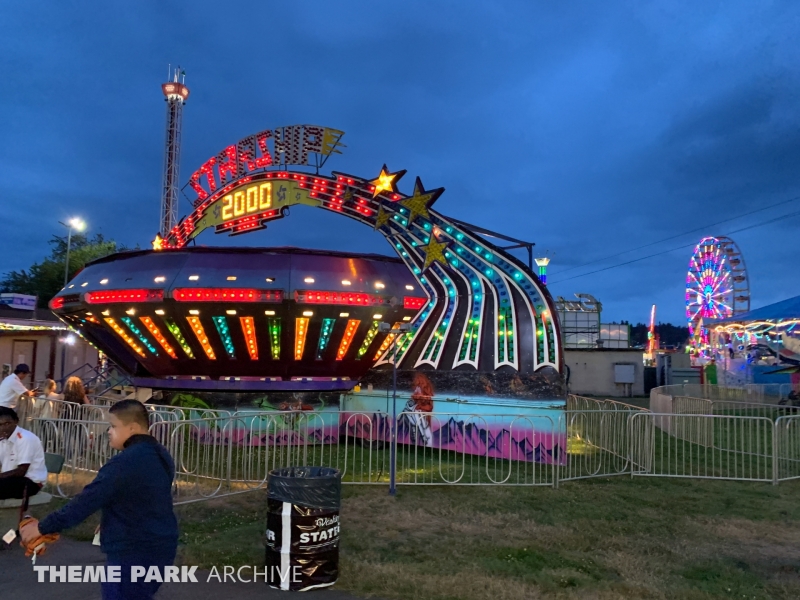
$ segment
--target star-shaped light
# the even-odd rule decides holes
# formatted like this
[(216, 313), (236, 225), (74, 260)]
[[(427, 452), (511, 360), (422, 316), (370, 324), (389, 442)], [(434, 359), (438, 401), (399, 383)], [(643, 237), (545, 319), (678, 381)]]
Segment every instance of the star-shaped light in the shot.
[(375, 223), (374, 229), (379, 229), (384, 226), (390, 221), (391, 215), (388, 211), (385, 210), (383, 206), (380, 206), (378, 212)]
[(386, 165), (384, 164), (378, 177), (370, 182), (374, 186), (373, 197), (374, 197), (383, 192), (397, 193), (397, 182), (406, 172), (406, 170), (402, 170), (394, 173), (390, 173)]
[(160, 234), (157, 234), (155, 238), (152, 242), (153, 250), (162, 250), (163, 248), (163, 238), (161, 238)]
[(423, 271), (429, 268), (433, 262), (437, 261), (446, 266), (448, 264), (444, 253), (449, 245), (449, 241), (439, 242), (434, 235), (431, 235), (427, 245), (418, 247), (420, 250), (425, 253), (425, 258), (423, 267)]
[(399, 202), (402, 206), (409, 210), (409, 215), (407, 219), (407, 228), (418, 215), (429, 220), (430, 216), (428, 210), (444, 191), (444, 187), (429, 191), (425, 191), (423, 186), (419, 177), (417, 177), (415, 183), (413, 196), (404, 199)]

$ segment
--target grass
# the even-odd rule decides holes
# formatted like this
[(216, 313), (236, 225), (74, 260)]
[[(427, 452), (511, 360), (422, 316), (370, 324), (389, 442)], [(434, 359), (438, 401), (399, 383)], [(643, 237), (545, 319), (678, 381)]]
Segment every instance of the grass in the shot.
[[(340, 578), (337, 587), (358, 595), (394, 599), (469, 600), (553, 597), (558, 598), (669, 598), (681, 599), (752, 598), (800, 598), (800, 505), (796, 500), (799, 484), (768, 485), (733, 482), (615, 478), (567, 483), (562, 488), (444, 487), (400, 487), (396, 498), (388, 497), (386, 486), (345, 486), (343, 492)], [(265, 495), (264, 490), (176, 507), (182, 529), (179, 562), (203, 567), (264, 563)], [(90, 539), (94, 527), (90, 524), (75, 531), (79, 538)]]
[[(501, 600), (515, 598), (638, 598), (702, 600), (720, 598), (800, 598), (800, 507), (798, 482), (771, 484), (621, 476), (562, 483), (560, 488), (484, 486), (480, 487), (400, 486), (397, 497), (388, 497), (386, 485), (344, 485), (343, 492), (340, 578), (337, 587), (359, 596), (403, 600)], [(176, 507), (182, 531), (179, 562), (200, 567), (263, 564), (266, 493), (262, 490)], [(681, 429), (688, 438), (713, 438), (715, 444), (738, 449), (738, 453), (717, 449), (714, 455), (725, 459), (708, 461), (709, 448), (655, 431), (653, 459), (656, 467), (667, 463), (696, 474), (702, 471), (719, 476), (733, 467), (751, 469), (751, 458), (739, 442), (752, 439), (715, 426), (709, 430)], [(578, 453), (585, 467), (619, 459), (588, 446)], [(435, 465), (435, 452), (419, 450), (413, 470), (425, 472)], [(384, 480), (385, 449), (380, 449), (366, 472)], [(364, 468), (359, 449), (345, 461), (340, 447), (328, 458)], [(91, 539), (97, 517), (69, 534), (85, 540)], [(772, 439), (765, 435), (756, 446), (770, 447)], [(409, 461), (398, 470), (412, 471)]]

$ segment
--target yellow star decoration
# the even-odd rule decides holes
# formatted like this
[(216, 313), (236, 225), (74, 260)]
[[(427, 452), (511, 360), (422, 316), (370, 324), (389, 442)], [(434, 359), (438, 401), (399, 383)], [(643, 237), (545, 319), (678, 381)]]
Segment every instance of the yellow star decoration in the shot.
[(429, 191), (425, 191), (419, 178), (417, 178), (415, 183), (413, 195), (400, 201), (399, 204), (408, 209), (410, 213), (407, 218), (406, 227), (410, 226), (414, 219), (419, 216), (429, 220), (430, 216), (428, 210), (445, 189), (441, 188)]
[(373, 194), (373, 198), (383, 191), (388, 191), (390, 192), (394, 190), (394, 179), (396, 178), (396, 174), (391, 174), (387, 172), (385, 166), (381, 170), (379, 177), (371, 182), (375, 187)]
[(383, 206), (380, 206), (379, 208), (374, 227), (376, 230), (385, 225), (390, 221), (391, 216), (388, 211), (384, 210)]
[(163, 240), (160, 235), (161, 234), (157, 234), (155, 238), (152, 242), (153, 250), (162, 250), (163, 248)]
[(444, 252), (448, 245), (448, 242), (440, 242), (436, 240), (435, 236), (431, 235), (428, 244), (419, 248), (425, 253), (425, 258), (423, 270), (426, 270), (435, 260), (446, 266), (448, 264), (444, 254)]

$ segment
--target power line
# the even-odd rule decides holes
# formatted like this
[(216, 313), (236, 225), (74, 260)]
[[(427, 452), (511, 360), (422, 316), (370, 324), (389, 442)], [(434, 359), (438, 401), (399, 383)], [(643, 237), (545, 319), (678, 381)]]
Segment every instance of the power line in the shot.
[[(653, 254), (610, 266), (549, 283), (548, 285), (556, 284), (623, 266), (651, 258), (696, 245), (696, 242), (689, 243)], [(800, 214), (800, 210), (773, 218), (763, 222), (751, 225), (723, 234), (727, 236), (789, 218)]]
[(557, 276), (569, 271), (600, 262), (655, 245), (693, 233), (713, 227), (731, 221), (735, 220), (778, 206), (798, 200), (800, 195), (780, 202), (762, 207), (747, 213), (743, 214), (710, 224), (706, 225), (644, 245), (601, 258), (594, 260), (561, 270), (553, 274)]

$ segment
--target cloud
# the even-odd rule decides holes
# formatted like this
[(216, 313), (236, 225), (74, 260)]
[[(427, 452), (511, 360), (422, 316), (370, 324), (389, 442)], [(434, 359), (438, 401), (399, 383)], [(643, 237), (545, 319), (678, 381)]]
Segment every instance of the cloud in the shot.
[[(164, 107), (158, 89), (169, 63), (182, 63), (192, 92), (184, 116), (182, 179), (226, 145), (256, 130), (293, 123), (313, 122), (345, 129), (346, 153), (328, 163), (334, 169), (371, 177), (383, 163), (410, 171), (400, 187), (407, 192), (417, 174), (427, 186), (447, 188), (437, 206), (443, 213), (537, 243), (537, 252), (554, 255), (550, 279), (558, 281), (558, 271), (740, 214), (800, 194), (794, 173), (800, 154), (796, 113), (799, 7), (790, 3), (727, 2), (723, 4), (618, 2), (613, 4), (416, 2), (390, 3), (258, 3), (249, 7), (200, 1), (188, 4), (140, 2), (134, 7), (99, 5), (88, 11), (53, 1), (3, 8), (4, 93), (0, 98), (5, 133), (0, 139), (0, 177), (6, 225), (0, 243), (0, 271), (22, 268), (47, 253), (46, 240), (61, 229), (57, 222), (75, 213), (126, 245), (147, 245), (157, 229), (163, 150)], [(655, 301), (664, 320), (682, 320), (684, 274), (691, 250), (683, 249), (553, 286), (560, 295), (589, 291), (603, 302), (608, 319), (638, 320)], [(208, 244), (298, 245), (389, 253), (383, 238), (314, 210), (300, 210), (261, 233), (230, 239), (206, 235), (198, 241)], [(798, 220), (775, 223), (736, 235), (752, 273), (754, 302), (798, 293), (792, 253), (782, 251)], [(791, 212), (791, 204), (566, 273), (566, 278)]]

